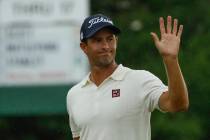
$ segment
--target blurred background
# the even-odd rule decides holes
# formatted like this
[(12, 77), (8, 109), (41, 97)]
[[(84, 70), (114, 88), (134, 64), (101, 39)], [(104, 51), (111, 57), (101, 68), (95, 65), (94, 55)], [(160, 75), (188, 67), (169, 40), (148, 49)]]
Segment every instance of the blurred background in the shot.
[(122, 33), (119, 37), (119, 41), (117, 53), (117, 62), (134, 69), (144, 69), (149, 71), (161, 78), (166, 85), (167, 83), (164, 67), (160, 56), (154, 45), (150, 35), (151, 30), (159, 34), (159, 25), (158, 20), (160, 16), (166, 17), (170, 15), (175, 18), (178, 18), (180, 23), (184, 25), (184, 31), (182, 37), (179, 58), (180, 63), (189, 91), (190, 107), (188, 112), (172, 113), (168, 113), (164, 114), (157, 111), (154, 112), (151, 119), (152, 131), (152, 140), (210, 140), (210, 77), (210, 62), (210, 47), (209, 43), (210, 37), (210, 0), (184, 0), (180, 1), (176, 0), (110, 0), (103, 1), (89, 0), (0, 0), (0, 140), (71, 140), (71, 133), (68, 122), (68, 116), (66, 108), (66, 97), (68, 90), (84, 76), (88, 71), (88, 64), (86, 59), (79, 48), (79, 32), (80, 26), (84, 18), (91, 14), (102, 13), (109, 16), (114, 20), (115, 24), (121, 28)]

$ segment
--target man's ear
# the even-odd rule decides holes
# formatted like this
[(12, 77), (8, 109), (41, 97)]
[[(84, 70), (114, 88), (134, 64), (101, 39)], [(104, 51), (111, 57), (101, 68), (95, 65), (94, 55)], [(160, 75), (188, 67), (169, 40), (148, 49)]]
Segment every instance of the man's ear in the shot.
[(86, 55), (87, 49), (87, 43), (85, 42), (80, 42), (80, 47), (83, 51)]
[(116, 40), (116, 43), (118, 43), (118, 36), (115, 36)]
[(116, 44), (116, 48), (118, 45), (117, 46), (118, 43), (118, 36), (115, 36)]

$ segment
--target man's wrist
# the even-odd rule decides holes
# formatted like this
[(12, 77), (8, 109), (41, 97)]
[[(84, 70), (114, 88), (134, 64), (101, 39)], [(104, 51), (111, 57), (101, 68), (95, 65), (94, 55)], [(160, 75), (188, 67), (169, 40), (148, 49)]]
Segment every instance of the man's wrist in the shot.
[(178, 63), (178, 56), (163, 56), (162, 58), (164, 63)]

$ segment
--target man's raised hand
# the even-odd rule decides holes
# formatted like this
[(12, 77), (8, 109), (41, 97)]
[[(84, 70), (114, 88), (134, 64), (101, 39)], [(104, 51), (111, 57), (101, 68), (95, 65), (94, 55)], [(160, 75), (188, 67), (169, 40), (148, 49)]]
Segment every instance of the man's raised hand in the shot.
[(160, 30), (161, 37), (160, 40), (156, 33), (152, 32), (151, 31), (151, 35), (154, 41), (155, 45), (157, 48), (159, 52), (163, 58), (177, 58), (179, 50), (180, 44), (180, 40), (182, 33), (183, 29), (183, 25), (179, 25), (178, 27), (178, 20), (176, 19), (173, 20), (173, 27), (172, 24), (172, 18), (173, 17), (169, 16), (167, 18), (167, 24), (165, 29), (165, 26), (163, 17), (161, 17), (159, 18)]

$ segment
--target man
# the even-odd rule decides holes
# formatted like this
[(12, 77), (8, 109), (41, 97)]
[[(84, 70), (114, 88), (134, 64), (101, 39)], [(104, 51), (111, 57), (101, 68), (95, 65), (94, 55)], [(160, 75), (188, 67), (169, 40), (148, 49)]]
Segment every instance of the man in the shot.
[(151, 140), (150, 121), (151, 112), (156, 108), (164, 112), (173, 112), (184, 111), (188, 109), (189, 104), (187, 88), (179, 66), (178, 55), (180, 43), (180, 39), (183, 29), (183, 25), (178, 26), (178, 20), (176, 19), (172, 20), (171, 16), (167, 16), (167, 24), (165, 28), (163, 17), (159, 20), (161, 36), (161, 40), (153, 31), (151, 35), (159, 52), (162, 57), (165, 67), (168, 79), (168, 87), (163, 84), (158, 78), (149, 72), (144, 70), (133, 70), (122, 65), (118, 65), (115, 60), (118, 37), (117, 36), (121, 30), (114, 25), (111, 19), (101, 14), (96, 14), (85, 19), (81, 27), (80, 46), (84, 53), (86, 54), (90, 64), (90, 73), (79, 83), (70, 90), (67, 96), (67, 105), (72, 133), (74, 140)]

